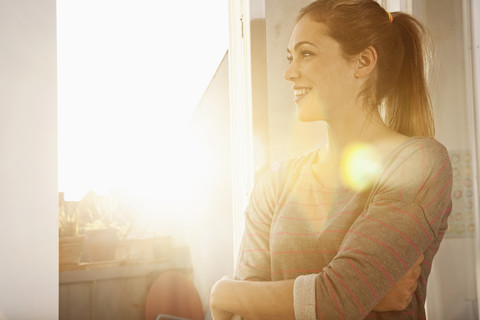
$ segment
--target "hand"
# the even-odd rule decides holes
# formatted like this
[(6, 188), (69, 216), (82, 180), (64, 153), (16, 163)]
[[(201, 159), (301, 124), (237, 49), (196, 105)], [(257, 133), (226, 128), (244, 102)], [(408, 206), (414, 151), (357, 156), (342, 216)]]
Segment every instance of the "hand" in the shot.
[(213, 320), (229, 320), (233, 317), (233, 313), (219, 309), (219, 305), (221, 304), (221, 291), (223, 287), (225, 280), (229, 280), (232, 278), (225, 276), (216, 282), (212, 288), (210, 294), (210, 308)]
[(424, 256), (422, 255), (400, 281), (397, 282), (394, 286), (387, 294), (377, 305), (373, 310), (378, 312), (395, 311), (401, 311), (406, 309), (412, 300), (415, 291), (417, 287), (417, 281), (421, 273), (421, 269), (420, 264), (424, 261)]
[(229, 320), (233, 317), (233, 313), (223, 311), (212, 308), (212, 305), (211, 307), (210, 306), (211, 310), (212, 319), (215, 320)]

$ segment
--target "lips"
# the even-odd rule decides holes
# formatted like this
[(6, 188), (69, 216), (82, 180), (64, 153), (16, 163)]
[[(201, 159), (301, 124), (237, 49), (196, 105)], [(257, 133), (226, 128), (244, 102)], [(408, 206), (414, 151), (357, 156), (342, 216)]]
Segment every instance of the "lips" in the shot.
[(294, 100), (295, 102), (302, 98), (306, 95), (311, 91), (311, 88), (301, 87), (295, 87), (293, 88), (294, 96)]

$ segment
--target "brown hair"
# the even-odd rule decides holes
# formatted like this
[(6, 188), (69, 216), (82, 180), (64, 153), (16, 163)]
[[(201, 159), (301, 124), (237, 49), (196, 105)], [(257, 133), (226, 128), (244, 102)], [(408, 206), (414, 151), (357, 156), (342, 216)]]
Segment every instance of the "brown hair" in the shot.
[(392, 12), (393, 21), (391, 23), (388, 14), (375, 0), (317, 0), (301, 10), (296, 22), (306, 15), (316, 21), (326, 25), (329, 35), (339, 43), (346, 56), (357, 54), (371, 45), (376, 49), (378, 58), (374, 73), (365, 86), (359, 96), (365, 105), (374, 109), (383, 108), (382, 113), (386, 125), (400, 133), (409, 136), (434, 136), (434, 122), (431, 102), (426, 82), (426, 68), (430, 55), (430, 41), (422, 25), (414, 18), (406, 13), (398, 12)]

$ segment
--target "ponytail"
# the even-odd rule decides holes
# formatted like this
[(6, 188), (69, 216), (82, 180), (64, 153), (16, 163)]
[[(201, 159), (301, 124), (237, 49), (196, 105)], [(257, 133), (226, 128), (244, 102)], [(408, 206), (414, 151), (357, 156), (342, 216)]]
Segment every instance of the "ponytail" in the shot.
[(429, 46), (431, 43), (422, 25), (415, 19), (411, 16), (400, 12), (396, 12), (392, 14), (393, 18), (392, 27), (397, 28), (403, 48), (403, 58), (397, 82), (385, 97), (385, 105), (384, 120), (387, 125), (398, 132), (408, 136), (426, 136), (433, 137), (435, 133), (433, 113), (430, 96), (428, 90), (426, 80), (426, 70), (429, 64), (431, 49)]
[(424, 28), (416, 19), (409, 15), (401, 12), (387, 13), (375, 0), (317, 0), (300, 11), (297, 21), (306, 15), (321, 23), (326, 25), (329, 35), (339, 43), (346, 56), (351, 56), (359, 53), (367, 47), (372, 46), (376, 49), (378, 57), (374, 73), (360, 93), (359, 97), (365, 106), (375, 111), (381, 110), (384, 121), (387, 126), (402, 134), (409, 136), (428, 136), (433, 137), (435, 132), (432, 107), (426, 81), (426, 69), (430, 55), (429, 46), (430, 42)]

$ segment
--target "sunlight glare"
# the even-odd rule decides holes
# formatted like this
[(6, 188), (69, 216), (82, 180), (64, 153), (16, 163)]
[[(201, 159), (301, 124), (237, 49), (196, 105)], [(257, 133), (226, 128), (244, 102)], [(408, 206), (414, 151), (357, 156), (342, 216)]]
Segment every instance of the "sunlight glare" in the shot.
[(343, 153), (341, 161), (341, 171), (344, 182), (350, 188), (357, 191), (361, 191), (370, 186), (379, 174), (380, 166), (380, 158), (374, 147), (364, 143), (356, 143), (348, 146)]
[[(88, 0), (82, 1), (58, 0), (57, 5), (59, 137), (59, 190), (65, 192), (66, 200), (79, 200), (90, 190), (106, 195), (110, 190), (122, 190), (139, 197), (175, 200), (174, 189), (195, 194), (185, 182), (186, 177), (193, 181), (204, 179), (207, 156), (201, 154), (204, 149), (196, 147), (187, 133), (188, 122), (228, 48), (228, 13), (227, 2), (220, 0), (209, 0), (208, 3), (191, 0), (165, 3), (154, 0)], [(186, 166), (186, 159), (197, 154), (195, 165)]]

